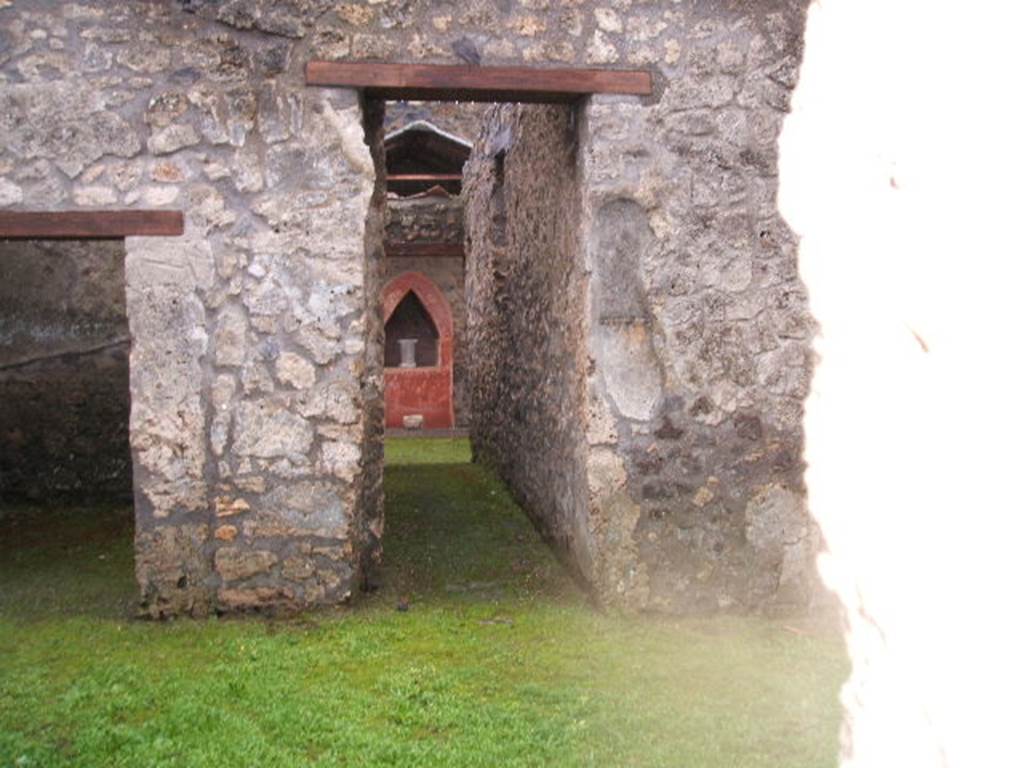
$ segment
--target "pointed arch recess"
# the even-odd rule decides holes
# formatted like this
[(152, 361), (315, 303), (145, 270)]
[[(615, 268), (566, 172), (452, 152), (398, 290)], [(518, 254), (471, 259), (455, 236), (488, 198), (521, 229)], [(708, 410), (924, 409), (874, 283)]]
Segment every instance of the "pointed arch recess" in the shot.
[(388, 428), (403, 428), (407, 416), (423, 415), (423, 427), (430, 429), (450, 429), (454, 424), (453, 395), (454, 323), (449, 303), (435, 283), (420, 272), (407, 272), (395, 277), (387, 283), (382, 294), (383, 319), (385, 326), (401, 301), (411, 292), (415, 294), (430, 317), (438, 333), (438, 366), (423, 368), (386, 368), (384, 373), (385, 383), (385, 421)]

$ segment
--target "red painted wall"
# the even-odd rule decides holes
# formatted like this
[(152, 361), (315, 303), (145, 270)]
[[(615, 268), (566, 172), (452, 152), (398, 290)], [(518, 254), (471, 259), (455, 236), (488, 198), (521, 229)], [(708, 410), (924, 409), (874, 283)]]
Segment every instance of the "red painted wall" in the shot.
[(382, 297), (383, 313), (385, 325), (402, 299), (411, 291), (416, 295), (430, 316), (438, 332), (439, 355), (437, 367), (403, 368), (385, 368), (385, 421), (388, 428), (402, 428), (404, 416), (420, 414), (424, 417), (423, 427), (433, 429), (451, 428), (454, 424), (452, 388), (453, 340), (453, 321), (450, 306), (438, 287), (422, 273), (406, 272), (394, 278), (386, 285)]

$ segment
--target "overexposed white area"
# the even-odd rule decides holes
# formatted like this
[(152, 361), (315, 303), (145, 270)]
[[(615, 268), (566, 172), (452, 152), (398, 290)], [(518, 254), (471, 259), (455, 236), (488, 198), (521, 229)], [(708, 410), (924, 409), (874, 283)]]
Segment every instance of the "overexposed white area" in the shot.
[(1020, 718), (1024, 707), (1024, 294), (1024, 3), (955, 3), (944, 0), (820, 0), (810, 6), (801, 76), (781, 140), (781, 211), (801, 239), (800, 266), (821, 331), (816, 345), (820, 357), (806, 414), (809, 503), (823, 530), (829, 551), (819, 562), (828, 583), (839, 592), (849, 617), (848, 643), (855, 670), (842, 695), (848, 714), (844, 766), (1024, 766)]

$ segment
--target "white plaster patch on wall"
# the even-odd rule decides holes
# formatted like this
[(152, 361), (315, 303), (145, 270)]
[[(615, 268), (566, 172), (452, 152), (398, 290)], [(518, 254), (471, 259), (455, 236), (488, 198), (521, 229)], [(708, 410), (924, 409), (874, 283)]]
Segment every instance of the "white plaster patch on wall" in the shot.
[(606, 391), (621, 415), (634, 420), (644, 421), (652, 418), (661, 393), (661, 378), (648, 327), (638, 322), (624, 327), (601, 326), (592, 331), (592, 342)]
[(346, 160), (352, 168), (371, 180), (375, 178), (375, 170), (369, 150), (365, 143), (361, 112), (358, 106), (350, 107), (336, 112), (329, 102), (323, 101), (324, 113), (329, 122), (333, 124), (337, 130), (343, 152)]

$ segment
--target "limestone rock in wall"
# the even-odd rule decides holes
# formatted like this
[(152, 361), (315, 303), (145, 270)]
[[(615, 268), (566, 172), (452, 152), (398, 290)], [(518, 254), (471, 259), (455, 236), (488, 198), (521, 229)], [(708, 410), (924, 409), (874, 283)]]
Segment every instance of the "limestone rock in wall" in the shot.
[(305, 454), (312, 444), (313, 430), (307, 421), (286, 409), (282, 402), (267, 399), (256, 402), (243, 402), (237, 407), (236, 416), (234, 452), (239, 455), (266, 458), (296, 456)]
[(313, 536), (321, 538), (348, 539), (351, 534), (351, 516), (340, 493), (332, 482), (303, 482), (291, 484), (280, 484), (261, 498), (259, 507), (242, 522), (243, 529), (248, 536), (255, 538), (273, 538), (301, 536)]
[(163, 343), (149, 347), (139, 343), (132, 348), (131, 368), (132, 413), (131, 418), (132, 449), (135, 457), (136, 503), (145, 505), (155, 517), (167, 517), (176, 509), (197, 511), (206, 507), (204, 407), (202, 402), (200, 358), (205, 351), (205, 338), (195, 333), (205, 325), (204, 309), (197, 299), (181, 298), (175, 293), (158, 289), (137, 290), (130, 284), (128, 296), (129, 318), (134, 339), (160, 338)]
[(256, 575), (266, 573), (278, 562), (278, 558), (273, 552), (262, 550), (221, 547), (216, 553), (214, 565), (217, 572), (225, 582), (243, 580)]
[(108, 154), (129, 158), (139, 153), (141, 144), (138, 134), (120, 115), (105, 109), (101, 94), (84, 82), (58, 81), (53, 83), (0, 85), (0, 130), (6, 138), (5, 149), (12, 154), (25, 160), (40, 158), (51, 160), (67, 177), (76, 178), (87, 165)]

